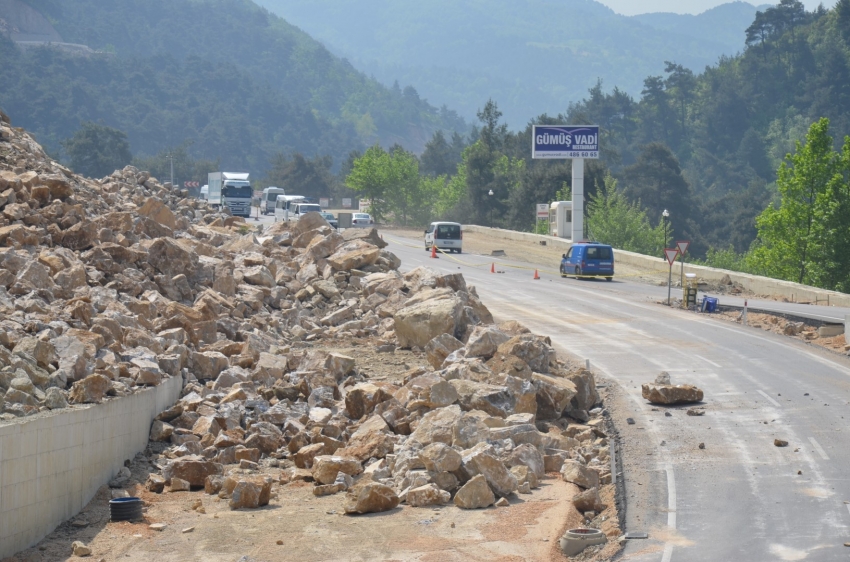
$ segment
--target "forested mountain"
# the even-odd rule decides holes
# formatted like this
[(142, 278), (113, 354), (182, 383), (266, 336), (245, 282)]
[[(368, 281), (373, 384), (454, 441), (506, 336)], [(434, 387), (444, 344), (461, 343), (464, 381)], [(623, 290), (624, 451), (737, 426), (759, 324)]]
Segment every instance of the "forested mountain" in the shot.
[(563, 111), (569, 102), (581, 99), (599, 78), (634, 95), (639, 94), (644, 77), (662, 72), (665, 60), (673, 60), (697, 72), (716, 62), (721, 55), (734, 55), (743, 49), (744, 29), (751, 23), (757, 9), (744, 1), (727, 4), (697, 16), (658, 14), (633, 18), (622, 16), (593, 0), (475, 0), (471, 1), (433, 0), (414, 2), (387, 0), (256, 0), (325, 43), (330, 48), (388, 85), (397, 80), (402, 86), (411, 85), (424, 97), (435, 103), (447, 105), (470, 119), (488, 98), (496, 99), (511, 127), (525, 126), (530, 116)]
[[(782, 0), (779, 5), (757, 12), (747, 30), (745, 51), (697, 74), (671, 60), (660, 75), (646, 77), (640, 98), (596, 85), (585, 99), (558, 115), (541, 115), (514, 132), (504, 122), (497, 99), (486, 104), (478, 114), (475, 134), (461, 152), (450, 148), (445, 138), (434, 137), (419, 162), (428, 162), (425, 178), (441, 174), (442, 182), (422, 181), (403, 204), (424, 200), (431, 206), (416, 203), (426, 216), (524, 230), (535, 229), (533, 204), (570, 199), (570, 161), (531, 160), (531, 124), (600, 124), (602, 159), (586, 162), (585, 191), (589, 204), (586, 236), (596, 238), (611, 234), (619, 225), (601, 220), (594, 210), (610, 211), (609, 217), (628, 216), (634, 237), (603, 240), (628, 249), (660, 256), (665, 239), (657, 231), (665, 208), (673, 234), (665, 241), (691, 240), (691, 257), (709, 257), (712, 263), (848, 291), (850, 281), (838, 282), (842, 271), (850, 272), (850, 143), (841, 142), (850, 132), (850, 0), (840, 0), (834, 9), (807, 12), (798, 0)], [(409, 156), (396, 152), (369, 155), (375, 166), (393, 170), (392, 161), (409, 162)], [(807, 251), (791, 255), (777, 238), (777, 232), (794, 242), (805, 239)], [(784, 252), (798, 265), (779, 268), (774, 257)], [(789, 225), (789, 217), (803, 216), (812, 229)], [(819, 124), (814, 134), (809, 131), (813, 123)], [(360, 177), (367, 177), (360, 163)]]
[(337, 158), (377, 142), (387, 145), (397, 142), (420, 149), (436, 130), (465, 130), (466, 126), (451, 110), (434, 108), (412, 92), (394, 91), (363, 75), (299, 29), (247, 0), (29, 0), (25, 3), (45, 15), (65, 42), (84, 44), (100, 53), (93, 55), (73, 55), (45, 48), (22, 51), (6, 37), (0, 37), (0, 106), (54, 151), (86, 121), (97, 121), (126, 132), (135, 154), (148, 155), (189, 142), (194, 155), (257, 171), (268, 168), (273, 154), (298, 150), (310, 156), (332, 154)]

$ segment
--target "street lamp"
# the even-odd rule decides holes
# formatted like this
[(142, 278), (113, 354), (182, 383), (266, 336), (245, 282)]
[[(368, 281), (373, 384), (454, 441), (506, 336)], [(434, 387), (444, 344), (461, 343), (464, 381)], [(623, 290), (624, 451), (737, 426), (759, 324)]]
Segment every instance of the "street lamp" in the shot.
[[(495, 226), (494, 225), (493, 220), (493, 208), (492, 199), (491, 202), (491, 211), (490, 209), (491, 227)], [(494, 194), (494, 192), (491, 188), (488, 193), (489, 194), (487, 195), (492, 197)]]
[(667, 227), (669, 220), (669, 213), (667, 209), (664, 209), (662, 213), (663, 229), (664, 239), (662, 247), (662, 254), (667, 246), (668, 235), (667, 234)]
[(173, 159), (173, 155), (167, 155), (166, 158), (169, 159), (170, 163), (170, 177), (172, 189), (174, 189), (174, 176)]

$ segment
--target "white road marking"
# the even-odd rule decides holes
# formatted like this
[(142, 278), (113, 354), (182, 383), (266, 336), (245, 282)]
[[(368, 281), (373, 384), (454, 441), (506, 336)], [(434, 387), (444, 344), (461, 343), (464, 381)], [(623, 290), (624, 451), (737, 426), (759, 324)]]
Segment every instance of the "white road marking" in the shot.
[(847, 504), (846, 506), (848, 510), (849, 513), (850, 511), (850, 504)]
[(756, 391), (760, 394), (770, 402), (776, 407), (781, 407), (781, 405), (776, 401), (764, 392), (762, 390), (758, 390)]
[(810, 437), (809, 440), (815, 449), (824, 460), (830, 460), (826, 453), (819, 443), (812, 437)]
[[(668, 464), (665, 469), (667, 475), (668, 497), (668, 527), (672, 530), (676, 530), (676, 508), (677, 498), (674, 473), (672, 466)], [(665, 543), (662, 562), (670, 562), (673, 551), (673, 543), (669, 541)]]
[(722, 368), (723, 367), (719, 364), (699, 355), (694, 356), (718, 368)]

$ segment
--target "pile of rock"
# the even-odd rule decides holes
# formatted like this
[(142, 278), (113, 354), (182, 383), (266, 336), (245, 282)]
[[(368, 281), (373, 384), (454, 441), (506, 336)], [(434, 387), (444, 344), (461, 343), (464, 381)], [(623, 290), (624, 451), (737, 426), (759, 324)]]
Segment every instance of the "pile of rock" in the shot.
[(10, 127), (8, 118), (0, 112), (0, 419), (29, 415), (74, 404), (94, 403), (160, 384), (165, 377), (182, 376), (188, 384), (198, 380), (214, 380), (224, 371), (235, 382), (253, 373), (269, 382), (282, 375), (287, 360), (278, 355), (290, 343), (348, 334), (379, 335), (387, 330), (388, 315), (375, 310), (385, 298), (378, 294), (367, 303), (361, 301), (360, 280), (370, 274), (393, 271), (399, 264), (375, 231), (353, 231), (340, 236), (317, 213), (294, 225), (276, 225), (264, 236), (257, 236), (239, 219), (208, 209), (206, 205), (130, 166), (98, 181), (84, 178), (51, 160), (26, 132)]
[[(579, 485), (592, 482), (593, 492), (610, 481), (608, 446), (594, 377), (588, 370), (567, 371), (546, 338), (532, 334), (513, 321), (498, 326), (460, 274), (442, 275), (422, 267), (403, 275), (395, 271), (371, 274), (360, 279), (360, 295), (348, 305), (381, 318), (377, 347), (387, 342), (422, 351), (430, 366), (410, 369), (397, 384), (368, 381), (352, 358), (322, 349), (280, 349), (278, 355), (264, 354), (252, 370), (234, 365), (211, 380), (189, 383), (179, 404), (160, 414), (151, 431), (152, 441), (170, 443), (158, 460), (163, 475), (152, 475), (147, 488), (159, 492), (178, 478), (229, 500), (231, 507), (246, 507), (245, 501), (233, 499), (234, 485), (261, 487), (260, 476), (280, 467), (278, 482), (310, 481), (317, 497), (348, 491), (343, 507), (348, 514), (388, 510), (403, 502), (416, 507), (451, 503), (463, 508), (484, 508), (516, 492), (529, 494), (546, 474), (569, 466), (562, 478)], [(585, 511), (600, 510), (600, 501), (581, 504)]]

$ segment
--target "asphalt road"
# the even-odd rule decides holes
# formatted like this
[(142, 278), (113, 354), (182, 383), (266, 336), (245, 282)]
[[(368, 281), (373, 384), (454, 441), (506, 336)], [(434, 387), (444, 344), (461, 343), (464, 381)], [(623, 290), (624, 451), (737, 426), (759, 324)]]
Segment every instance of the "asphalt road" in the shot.
[[(496, 267), (505, 273), (490, 274), (491, 257), (464, 255), (431, 259), (418, 242), (384, 234), (390, 249), (402, 259), (404, 271), (423, 264), (446, 272), (462, 272), (498, 320), (516, 319), (537, 333), (549, 335), (559, 349), (591, 362), (593, 370), (620, 386), (622, 399), (613, 414), (621, 433), (626, 501), (626, 531), (649, 532), (649, 540), (628, 541), (622, 560), (635, 561), (680, 561), (849, 560), (850, 550), (842, 545), (850, 539), (850, 399), (850, 359), (783, 337), (655, 304), (667, 289), (628, 282), (585, 281), (545, 275), (537, 282), (527, 264), (499, 262)], [(640, 384), (652, 381), (660, 371), (669, 371), (674, 384), (693, 383), (705, 390), (705, 416), (686, 416), (686, 408), (654, 408), (641, 398)], [(774, 438), (788, 440), (789, 447), (774, 447)], [(625, 417), (634, 418), (635, 425), (626, 425)]]

